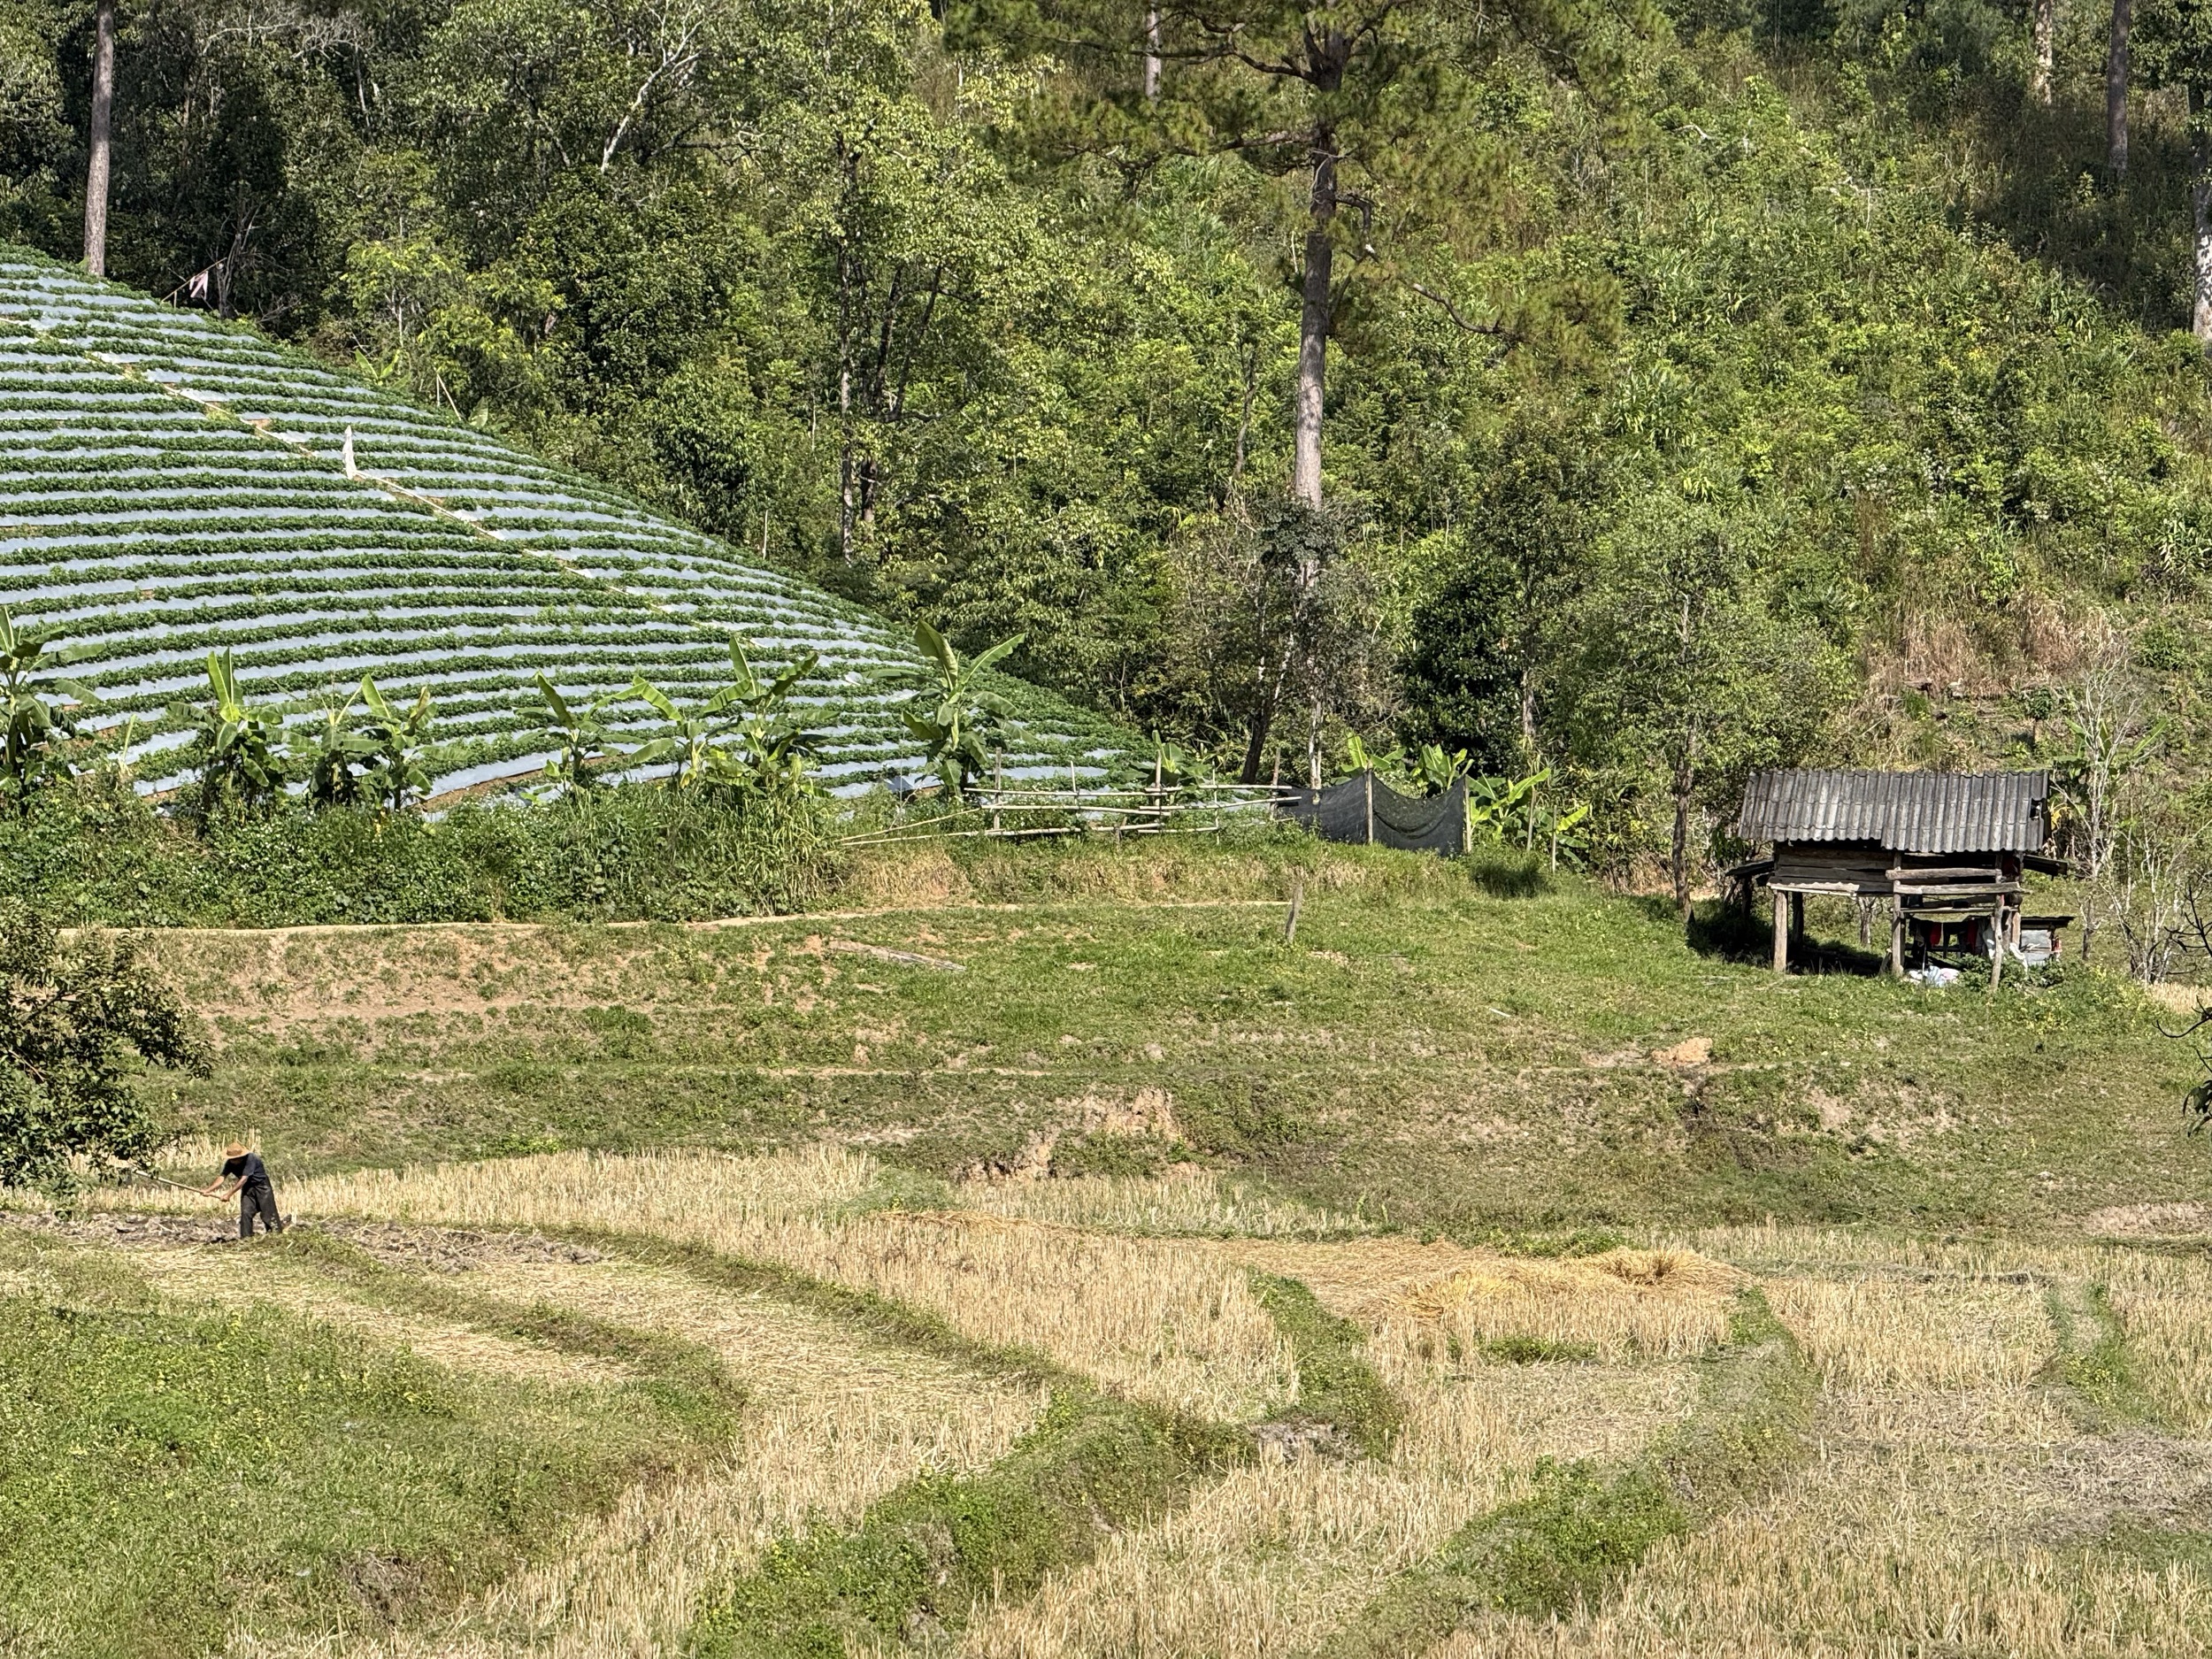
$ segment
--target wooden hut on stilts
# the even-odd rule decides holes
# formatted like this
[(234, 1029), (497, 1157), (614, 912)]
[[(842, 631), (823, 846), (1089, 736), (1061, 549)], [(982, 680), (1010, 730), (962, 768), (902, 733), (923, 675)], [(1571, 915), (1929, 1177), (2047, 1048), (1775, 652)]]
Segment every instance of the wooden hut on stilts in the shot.
[(1730, 872), (1747, 898), (1755, 883), (1764, 883), (1773, 901), (1773, 970), (1786, 972), (1793, 943), (1804, 936), (1804, 898), (1816, 894), (1887, 902), (1890, 922), (1889, 967), (1901, 976), (1908, 954), (1951, 951), (1991, 956), (2000, 975), (2005, 953), (2033, 961), (2023, 941), (2024, 926), (2038, 935), (2030, 944), (2046, 959), (2056, 954), (2057, 930), (2070, 918), (2023, 916), (2024, 872), (2063, 873), (2066, 865), (2046, 851), (2050, 838), (2048, 772), (1963, 774), (1781, 769), (1753, 775), (1735, 828), (1740, 839), (1772, 851)]

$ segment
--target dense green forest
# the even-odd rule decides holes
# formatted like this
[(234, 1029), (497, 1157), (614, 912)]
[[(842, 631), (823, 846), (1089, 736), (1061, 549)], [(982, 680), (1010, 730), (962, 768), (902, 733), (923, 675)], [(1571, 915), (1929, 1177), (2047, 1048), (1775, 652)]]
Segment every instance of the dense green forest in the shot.
[[(1704, 860), (1745, 768), (1795, 757), (1950, 765), (2029, 757), (2062, 765), (2078, 849), (2101, 867), (2174, 859), (2173, 804), (2193, 782), (2212, 501), (2207, 361), (2193, 325), (2192, 114), (2212, 80), (2212, 4), (2134, 0), (2124, 149), (2108, 134), (2110, 0), (1522, 0), (1459, 7), (1428, 0), (116, 0), (109, 276), (253, 323), (609, 480), (762, 557), (898, 615), (938, 618), (964, 647), (1022, 634), (1016, 670), (1255, 778), (1340, 765), (1348, 739), (1464, 748), (1485, 772), (1555, 773), (1599, 808), (1600, 856), (1624, 873)], [(72, 259), (81, 255), (96, 17), (94, 0), (0, 0), (0, 233)]]

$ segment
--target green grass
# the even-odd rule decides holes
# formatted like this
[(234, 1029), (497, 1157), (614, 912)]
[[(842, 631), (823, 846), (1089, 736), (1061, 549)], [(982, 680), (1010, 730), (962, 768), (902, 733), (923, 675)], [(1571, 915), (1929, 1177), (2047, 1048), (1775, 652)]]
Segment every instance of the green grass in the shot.
[(1366, 1336), (1356, 1324), (1326, 1311), (1306, 1286), (1296, 1279), (1255, 1271), (1248, 1273), (1256, 1294), (1290, 1346), (1298, 1366), (1301, 1399), (1282, 1419), (1294, 1425), (1313, 1425), (1333, 1432), (1348, 1446), (1370, 1457), (1386, 1455), (1404, 1421), (1404, 1406), (1362, 1356)]
[[(281, 1175), (318, 1167), (549, 1149), (683, 1143), (749, 1149), (898, 1126), (882, 1153), (931, 1178), (1016, 1155), (1037, 1133), (1072, 1128), (1064, 1102), (1165, 1090), (1188, 1155), (1398, 1227), (1510, 1242), (1606, 1238), (1647, 1227), (1764, 1218), (1934, 1227), (2039, 1227), (2107, 1204), (2193, 1197), (2203, 1154), (2185, 1141), (2177, 1105), (2193, 1063), (2124, 983), (2081, 971), (1986, 996), (1847, 973), (1789, 977), (1693, 949), (1667, 910), (1537, 872), (1519, 898), (1494, 864), (1469, 868), (1417, 856), (1297, 846), (982, 854), (965, 865), (934, 851), (833, 903), (906, 895), (915, 909), (701, 930), (565, 927), (513, 940), (507, 966), (463, 962), (450, 935), (338, 933), (291, 941), (285, 951), (373, 998), (446, 955), (455, 964), (443, 1005), (277, 1022), (242, 992), (272, 972), (251, 937), (197, 937), (178, 963), (186, 978), (226, 991), (227, 1048), (213, 1079), (183, 1086), (182, 1123), (216, 1133), (257, 1127)], [(1070, 1133), (1061, 1173), (1122, 1169), (1155, 1153)], [(826, 937), (958, 958), (965, 973), (933, 972), (809, 944)], [(1653, 1051), (1699, 1035), (1713, 1042), (1712, 1064), (1687, 1072), (1655, 1063)], [(1296, 870), (1307, 885), (1297, 944), (1285, 945), (1279, 902)]]
[(266, 1633), (337, 1625), (371, 1629), (421, 1616), (556, 1546), (572, 1518), (605, 1505), (628, 1479), (686, 1454), (702, 1422), (679, 1392), (651, 1378), (621, 1388), (545, 1386), (453, 1375), (404, 1353), (269, 1312), (206, 1314), (162, 1304), (117, 1255), (44, 1247), (12, 1229), (0, 1230), (0, 1268), (31, 1266), (51, 1290), (0, 1298), (0, 1651), (154, 1659), (218, 1649), (230, 1626)]
[(2057, 1340), (2051, 1371), (2088, 1428), (2104, 1432), (2131, 1425), (2162, 1425), (2163, 1414), (2137, 1378), (2124, 1325), (2102, 1283), (2056, 1286), (2047, 1293), (2047, 1305)]

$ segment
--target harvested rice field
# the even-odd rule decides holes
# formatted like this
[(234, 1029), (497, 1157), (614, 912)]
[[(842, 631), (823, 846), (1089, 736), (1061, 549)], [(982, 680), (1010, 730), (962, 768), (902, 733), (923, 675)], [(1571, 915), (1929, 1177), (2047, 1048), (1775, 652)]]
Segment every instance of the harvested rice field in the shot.
[[(2114, 1241), (2031, 1249), (1774, 1226), (1722, 1228), (1548, 1258), (1376, 1232), (1203, 1171), (1078, 1182), (968, 1181), (927, 1209), (898, 1201), (895, 1172), (850, 1148), (764, 1154), (557, 1154), (328, 1176), (287, 1186), (293, 1231), (242, 1246), (188, 1194), (111, 1189), (71, 1217), (13, 1216), (0, 1295), (291, 1325), (416, 1363), (449, 1390), (508, 1389), (604, 1411), (689, 1362), (720, 1378), (733, 1409), (632, 1459), (626, 1478), (550, 1517), (495, 1567), (410, 1600), (343, 1586), (234, 1605), (211, 1645), (236, 1653), (370, 1656), (933, 1652), (997, 1659), (1404, 1652), (1442, 1655), (2170, 1655), (2212, 1649), (2212, 1472), (2204, 1381), (2212, 1279), (2193, 1259)], [(61, 1651), (85, 1639), (16, 1605), (16, 1645)]]
[[(2207, 1154), (2173, 1125), (2167, 1052), (2119, 989), (2085, 979), (1948, 1000), (1886, 984), (1773, 977), (1699, 956), (1629, 904), (1584, 892), (1500, 899), (1354, 853), (1314, 868), (1294, 953), (1262, 859), (1212, 865), (1234, 898), (1142, 897), (1141, 869), (1087, 854), (1048, 865), (1079, 898), (997, 895), (690, 930), (387, 929), (160, 939), (155, 956), (210, 1018), (214, 1071), (180, 1084), (160, 1176), (196, 1187), (234, 1133), (257, 1141), (294, 1226), (242, 1244), (230, 1210), (142, 1178), (93, 1179), (69, 1200), (0, 1192), (0, 1655), (316, 1659), (1845, 1659), (2166, 1658), (2212, 1652), (2212, 1211), (2195, 1198)], [(2007, 1066), (2023, 1050), (2090, 1086), (2025, 1091)]]

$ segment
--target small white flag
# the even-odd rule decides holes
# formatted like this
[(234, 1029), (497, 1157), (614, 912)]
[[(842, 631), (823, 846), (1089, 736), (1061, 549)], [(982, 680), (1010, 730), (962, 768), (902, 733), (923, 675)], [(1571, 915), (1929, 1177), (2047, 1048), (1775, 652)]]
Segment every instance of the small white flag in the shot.
[(355, 455), (353, 433), (349, 425), (345, 428), (342, 454), (342, 465), (345, 476), (350, 479), (359, 476)]

